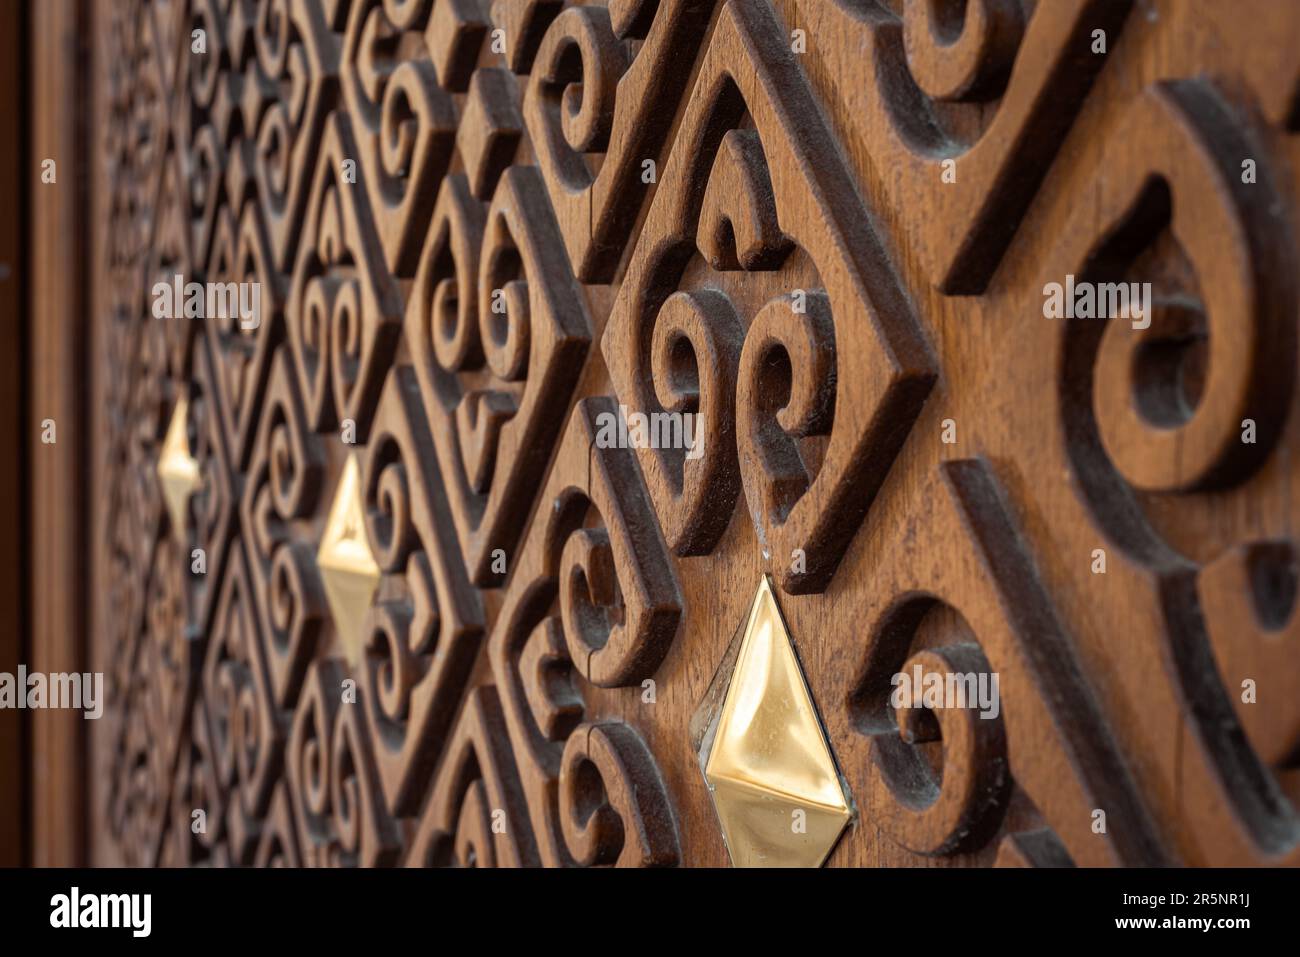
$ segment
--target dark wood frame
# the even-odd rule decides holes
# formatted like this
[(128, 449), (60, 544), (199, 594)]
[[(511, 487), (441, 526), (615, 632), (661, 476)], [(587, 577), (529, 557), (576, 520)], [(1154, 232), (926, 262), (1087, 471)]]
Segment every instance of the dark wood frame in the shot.
[[(6, 467), (0, 470), (0, 499), (13, 504), (26, 500), (26, 444), (28, 436), (25, 381), (26, 328), (25, 211), (27, 154), (26, 117), (26, 4), (8, 3), (0, 6), (0, 139), (9, 146), (0, 153), (0, 435)], [(29, 857), (25, 845), (27, 829), (24, 712), (0, 710), (0, 866), (16, 866)], [(13, 673), (24, 658), (26, 607), (25, 529), (21, 521), (0, 522), (0, 607), (6, 609), (0, 629), (0, 672)]]

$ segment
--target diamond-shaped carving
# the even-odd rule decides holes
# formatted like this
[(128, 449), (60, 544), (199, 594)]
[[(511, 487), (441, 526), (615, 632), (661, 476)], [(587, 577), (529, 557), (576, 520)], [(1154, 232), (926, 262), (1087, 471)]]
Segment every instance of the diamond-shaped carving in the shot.
[[(723, 4), (698, 67), (694, 96), (688, 101), (603, 331), (602, 346), (614, 392), (629, 411), (652, 418), (685, 401), (717, 416), (702, 454), (691, 461), (679, 450), (638, 443), (639, 464), (668, 545), (680, 557), (711, 554), (729, 525), (738, 471), (746, 506), (766, 553), (804, 556), (807, 561), (779, 563), (772, 571), (779, 588), (790, 595), (825, 591), (936, 379), (931, 351), (870, 214), (853, 196), (852, 174), (832, 146), (833, 135), (819, 120), (804, 77), (794, 62), (758, 52), (783, 31), (768, 4)], [(775, 295), (762, 308), (737, 310), (727, 293), (695, 278), (680, 265), (688, 253), (768, 269), (788, 245), (810, 258), (819, 277), (805, 310)], [(659, 366), (673, 342), (710, 372), (685, 393), (668, 394)], [(791, 375), (808, 388), (809, 405), (770, 406), (765, 396), (782, 387), (769, 360), (781, 350), (800, 367)], [(726, 223), (728, 253), (719, 257), (716, 242), (700, 243), (700, 222)], [(806, 462), (801, 443), (815, 433), (827, 439)], [(541, 143), (526, 97), (524, 111), (533, 144)], [(796, 423), (793, 409), (807, 409), (805, 420)], [(793, 288), (793, 273), (776, 285)]]
[(318, 551), (318, 563), (328, 603), (348, 660), (354, 667), (358, 664), (363, 641), (364, 621), (380, 578), (380, 571), (367, 538), (362, 500), (360, 473), (355, 455), (351, 455), (345, 464)]
[(356, 443), (366, 443), (374, 410), (401, 333), (402, 296), (399, 288), (385, 264), (372, 210), (362, 190), (356, 189), (341, 174), (345, 160), (361, 155), (345, 112), (332, 113), (316, 160), (304, 235), (294, 272), (287, 312), (288, 338), (306, 403), (310, 427), (317, 432), (331, 431), (344, 418), (356, 423)]
[(284, 271), (294, 265), (298, 243), (314, 233), (302, 227), (314, 178), (297, 172), (311, 168), (319, 156), (332, 105), (336, 101), (341, 40), (325, 21), (326, 12), (319, 3), (295, 3), (285, 5), (283, 32), (289, 40), (269, 57), (258, 56), (256, 65), (250, 63), (244, 72), (242, 113), (244, 130), (256, 130), (252, 171), (277, 266)]
[(475, 197), (489, 202), (502, 173), (513, 161), (523, 131), (523, 120), (516, 105), (518, 94), (516, 81), (508, 70), (483, 67), (473, 74), (465, 102), (463, 119), (456, 135), (456, 145), (464, 161), (465, 168)]
[[(419, 11), (399, 10), (379, 0), (366, 0), (351, 5), (340, 67), (342, 92), (360, 153), (355, 160), (369, 200), (388, 269), (397, 275), (412, 275), (440, 183), (453, 158), (457, 123), (456, 109), (451, 96), (439, 83), (438, 66), (415, 53), (420, 37), (406, 31), (392, 18)], [(437, 9), (445, 10), (448, 4), (440, 2)]]
[(752, 606), (729, 685), (704, 762), (704, 772), (734, 866), (821, 866), (852, 816), (849, 801), (767, 577), (763, 578)]
[[(546, 197), (544, 182), (534, 166), (512, 166), (503, 173), (485, 217), (463, 172), (444, 178), (409, 300), (405, 332), (465, 560), (474, 584), (499, 585), (503, 578), (491, 555), (498, 548), (510, 553), (524, 528), (529, 506), (545, 476), (547, 453), (558, 437), (565, 418), (555, 411), (566, 408), (583, 366), (593, 324), (581, 285), (576, 282), (563, 255), (563, 240)], [(493, 312), (493, 290), (502, 290), (506, 312)]]
[(187, 432), (188, 412), (188, 399), (183, 395), (177, 402), (161, 450), (157, 467), (164, 497), (171, 519), (173, 528), (179, 536), (186, 528), (186, 514), (190, 495), (200, 486), (199, 464), (191, 454)]
[(488, 25), (476, 0), (446, 0), (436, 5), (430, 16), (425, 37), (430, 56), (435, 66), (440, 87), (450, 91), (463, 92), (473, 71)]

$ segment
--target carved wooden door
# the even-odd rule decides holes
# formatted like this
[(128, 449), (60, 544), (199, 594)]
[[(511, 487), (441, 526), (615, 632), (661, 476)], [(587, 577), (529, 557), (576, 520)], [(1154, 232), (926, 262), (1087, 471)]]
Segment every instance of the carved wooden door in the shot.
[(88, 668), (107, 675), (107, 713), (89, 728), (89, 858), (101, 864), (1010, 866), (1295, 863), (1300, 859), (1300, 625), (1295, 614), (1297, 187), (1300, 171), (1300, 5), (1259, 0), (108, 0), (85, 9), (91, 52), (86, 144), (91, 246), (87, 524), (94, 543)]

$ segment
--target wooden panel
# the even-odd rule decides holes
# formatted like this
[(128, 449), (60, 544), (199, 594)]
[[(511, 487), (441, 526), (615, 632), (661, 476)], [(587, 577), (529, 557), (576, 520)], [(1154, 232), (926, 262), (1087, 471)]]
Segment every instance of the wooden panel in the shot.
[[(135, 864), (725, 865), (729, 859), (699, 760), (760, 581), (768, 575), (855, 813), (827, 863), (840, 866), (1229, 865), (1300, 862), (1300, 682), (1295, 551), (1296, 185), (1299, 181), (1300, 7), (1267, 1), (816, 0), (120, 0), (96, 8), (94, 195), (94, 601), (91, 660), (108, 672), (111, 708), (92, 734), (94, 860)], [(997, 708), (895, 706), (890, 689), (917, 674), (997, 676)], [(178, 279), (258, 294), (258, 316), (158, 317)], [(638, 444), (639, 427), (687, 414), (699, 443)], [(158, 466), (166, 451), (178, 464), (165, 481), (191, 490), (172, 513)]]
[[(84, 371), (89, 352), (82, 242), (87, 233), (85, 166), (88, 150), (81, 132), (84, 114), (71, 106), (81, 102), (85, 77), (80, 43), (84, 36), (80, 3), (69, 1), (30, 6), (32, 55), (29, 165), (26, 171), (31, 195), (29, 389), (30, 510), (32, 614), (28, 669), (48, 675), (82, 672), (85, 655), (84, 588), (89, 557), (85, 538), (83, 451), (86, 443), (84, 408), (88, 399)], [(29, 711), (31, 750), (31, 861), (41, 866), (70, 866), (84, 861), (85, 722), (79, 711), (51, 710)]]

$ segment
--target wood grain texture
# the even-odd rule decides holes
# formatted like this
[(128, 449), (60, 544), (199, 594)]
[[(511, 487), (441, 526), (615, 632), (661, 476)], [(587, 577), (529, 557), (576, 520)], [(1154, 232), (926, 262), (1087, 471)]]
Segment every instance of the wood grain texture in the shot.
[[(769, 575), (856, 813), (829, 866), (1295, 865), (1300, 862), (1300, 734), (1296, 541), (1297, 188), (1300, 164), (1300, 7), (1263, 0), (607, 0), (114, 0), (97, 11), (93, 325), (97, 342), (93, 658), (109, 671), (110, 711), (94, 732), (92, 761), (105, 777), (90, 810), (95, 861), (146, 864), (724, 866), (728, 861), (691, 730), (764, 575)], [(361, 464), (366, 540), (381, 573), (353, 667), (328, 605), (315, 555), (345, 460)], [(153, 318), (152, 284), (178, 273), (190, 281), (260, 283), (262, 320)], [(999, 675), (1000, 714), (894, 709), (891, 677), (910, 671)], [(155, 459), (179, 397), (202, 480), (180, 528), (162, 506)], [(1145, 317), (1048, 318), (1045, 286), (1150, 283)], [(696, 415), (702, 448), (605, 447), (600, 426), (618, 415)]]
[[(91, 228), (87, 213), (88, 153), (84, 114), (71, 106), (79, 102), (86, 76), (83, 48), (85, 7), (78, 2), (32, 6), (28, 22), (32, 47), (31, 102), (27, 178), (31, 207), (28, 365), (29, 421), (25, 422), (32, 507), (29, 514), (31, 613), (28, 670), (45, 674), (83, 672), (85, 659), (86, 605), (72, 596), (86, 581), (89, 562), (84, 473), (88, 448), (85, 377), (89, 320), (83, 274), (86, 231)], [(40, 866), (70, 866), (85, 862), (86, 812), (85, 722), (77, 711), (51, 709), (29, 712), (31, 862)], [(47, 419), (54, 424), (54, 443), (43, 442)], [(53, 160), (53, 182), (44, 183), (45, 160)]]

